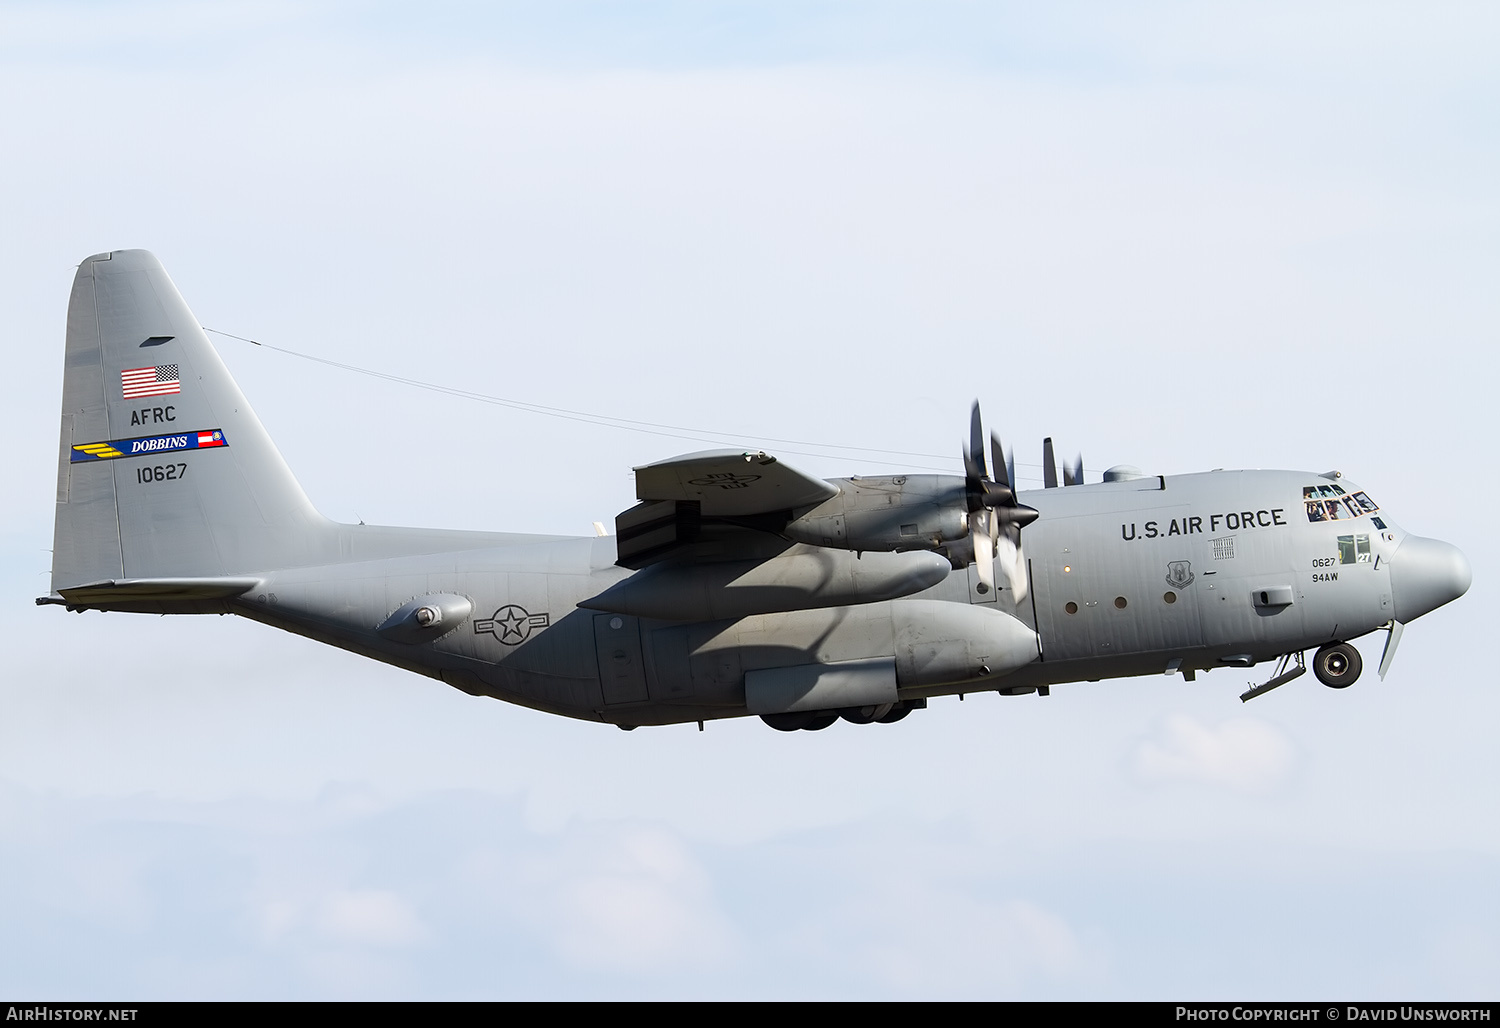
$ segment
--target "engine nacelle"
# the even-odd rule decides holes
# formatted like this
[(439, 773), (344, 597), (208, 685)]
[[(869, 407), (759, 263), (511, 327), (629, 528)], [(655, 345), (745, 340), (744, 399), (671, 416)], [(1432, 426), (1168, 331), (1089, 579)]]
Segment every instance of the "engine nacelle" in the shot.
[(829, 480), (840, 488), (838, 494), (791, 521), (783, 530), (785, 537), (811, 545), (859, 551), (941, 550), (950, 542), (967, 539), (970, 530), (964, 478), (956, 476), (934, 475), (894, 476)]
[(904, 689), (997, 678), (1033, 662), (1041, 656), (1038, 634), (1012, 615), (983, 605), (965, 605), (912, 599), (891, 605), (898, 682)]
[(1038, 635), (1015, 617), (992, 607), (922, 599), (900, 599), (885, 607), (830, 608), (761, 615), (732, 622), (698, 622), (654, 629), (648, 644), (655, 655), (652, 694), (667, 701), (747, 706), (756, 713), (884, 704), (891, 701), (893, 688), (904, 691), (975, 681), (976, 689), (995, 688), (1004, 675), (1039, 659)]

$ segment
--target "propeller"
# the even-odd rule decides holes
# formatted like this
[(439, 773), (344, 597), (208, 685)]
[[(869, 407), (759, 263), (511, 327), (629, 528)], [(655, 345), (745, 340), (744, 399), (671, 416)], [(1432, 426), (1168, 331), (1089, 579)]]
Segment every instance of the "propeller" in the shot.
[[(1043, 445), (1043, 464), (1044, 488), (1054, 488), (1058, 486), (1057, 467), (1052, 437), (1045, 437)], [(1072, 466), (1064, 465), (1062, 472), (1064, 486), (1084, 485), (1082, 458), (1080, 454)]]
[(1020, 530), (1038, 517), (1035, 509), (1017, 502), (1012, 484), (1014, 477), (1013, 458), (1003, 460), (1003, 448), (997, 434), (990, 433), (990, 448), (997, 479), (990, 478), (986, 463), (980, 404), (976, 401), (972, 409), (969, 445), (964, 452), (965, 484), (972, 548), (979, 578), (978, 592), (987, 593), (995, 587), (994, 565), (997, 559), (1004, 560), (1017, 601), (1023, 599), (1027, 590), (1025, 571), (1020, 549)]

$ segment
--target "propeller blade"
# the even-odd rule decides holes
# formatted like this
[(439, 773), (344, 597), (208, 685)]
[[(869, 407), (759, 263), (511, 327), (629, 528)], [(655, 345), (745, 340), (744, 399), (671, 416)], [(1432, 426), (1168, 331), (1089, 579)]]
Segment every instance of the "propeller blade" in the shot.
[(997, 542), (996, 564), (1003, 572), (1008, 580), (1007, 584), (1014, 594), (1014, 601), (1018, 604), (1024, 600), (1028, 593), (1028, 585), (1023, 554), (1019, 546), (1018, 531), (1009, 528)]
[(1069, 486), (1079, 485), (1083, 484), (1083, 466), (1081, 454), (1077, 459), (1076, 463), (1073, 467), (1064, 466), (1063, 471), (1064, 481), (1064, 485)]
[(1393, 619), (1391, 624), (1387, 641), (1379, 667), (1379, 677), (1383, 681), (1392, 662), (1403, 633), (1404, 625)]
[(980, 518), (976, 516), (971, 522), (972, 526), (971, 535), (975, 562), (979, 580), (977, 591), (984, 596), (995, 589), (995, 541), (991, 533), (992, 520), (988, 517)]
[(998, 484), (1012, 490), (1014, 480), (1013, 475), (1007, 465), (1003, 452), (1001, 441), (997, 433), (991, 432), (990, 438), (992, 459)]
[(967, 477), (973, 480), (988, 478), (984, 460), (983, 436), (980, 403), (976, 400), (971, 411), (971, 427), (969, 445), (964, 454), (965, 466)]
[(1044, 488), (1054, 488), (1058, 486), (1057, 472), (1052, 437), (1045, 437), (1043, 448), (1043, 464)]

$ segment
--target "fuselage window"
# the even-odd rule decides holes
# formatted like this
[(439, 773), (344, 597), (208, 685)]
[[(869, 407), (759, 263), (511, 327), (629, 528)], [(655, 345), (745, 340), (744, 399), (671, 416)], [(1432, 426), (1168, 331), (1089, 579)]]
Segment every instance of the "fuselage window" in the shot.
[(1337, 538), (1341, 564), (1371, 563), (1371, 551), (1370, 536), (1365, 533), (1355, 535), (1342, 535)]

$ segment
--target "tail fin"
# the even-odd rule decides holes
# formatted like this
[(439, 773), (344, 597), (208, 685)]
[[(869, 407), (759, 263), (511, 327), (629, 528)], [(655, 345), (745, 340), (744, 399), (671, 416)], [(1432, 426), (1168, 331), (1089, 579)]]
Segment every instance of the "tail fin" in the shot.
[(52, 582), (54, 597), (83, 585), (138, 580), (184, 583), (304, 563), (317, 551), (327, 522), (315, 511), (159, 262), (149, 252), (134, 250), (94, 255), (80, 265), (73, 287), (68, 316)]

